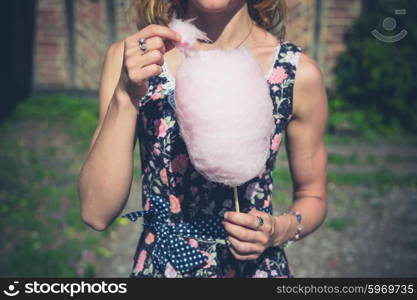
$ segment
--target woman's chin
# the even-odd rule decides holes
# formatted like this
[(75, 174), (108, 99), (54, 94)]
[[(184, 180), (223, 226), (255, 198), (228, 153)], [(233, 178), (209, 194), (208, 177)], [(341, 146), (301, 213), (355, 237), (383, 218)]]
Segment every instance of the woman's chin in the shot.
[(226, 12), (230, 10), (240, 3), (241, 2), (243, 1), (240, 0), (192, 0), (194, 5), (201, 11), (207, 13), (215, 13)]

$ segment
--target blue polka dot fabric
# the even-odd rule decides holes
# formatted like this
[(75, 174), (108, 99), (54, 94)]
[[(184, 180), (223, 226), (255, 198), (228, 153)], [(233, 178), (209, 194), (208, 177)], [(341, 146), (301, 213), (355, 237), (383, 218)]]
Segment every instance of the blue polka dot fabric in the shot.
[[(179, 237), (182, 236), (191, 236), (204, 239), (209, 237), (226, 238), (227, 236), (226, 232), (221, 225), (222, 218), (218, 217), (201, 219), (194, 223), (184, 223), (174, 224), (169, 222), (170, 210), (168, 201), (162, 197), (157, 195), (150, 195), (146, 193), (147, 197), (149, 197), (152, 204), (151, 210), (145, 211), (138, 211), (129, 213), (123, 216), (133, 222), (140, 217), (147, 217), (143, 224), (153, 228), (157, 234), (153, 253), (155, 262), (160, 269), (165, 269), (168, 262), (171, 262), (175, 269), (183, 273), (188, 272), (193, 269), (206, 263), (208, 258), (196, 249)], [(155, 218), (148, 219), (152, 214)]]

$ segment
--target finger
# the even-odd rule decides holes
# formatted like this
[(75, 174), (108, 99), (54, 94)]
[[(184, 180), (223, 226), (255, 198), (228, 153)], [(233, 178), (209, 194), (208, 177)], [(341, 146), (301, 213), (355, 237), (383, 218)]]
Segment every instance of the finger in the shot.
[[(164, 41), (159, 37), (155, 36), (148, 39), (146, 41), (147, 50), (144, 52), (146, 53), (153, 50), (159, 50), (163, 55), (166, 51), (166, 47)], [(139, 43), (138, 43), (135, 48), (139, 50), (139, 53), (143, 53), (144, 51), (140, 49), (140, 47)]]
[(261, 217), (263, 219), (264, 223), (262, 226), (258, 227), (259, 223), (259, 220), (257, 220), (257, 230), (262, 231), (266, 234), (269, 235), (273, 232), (274, 228), (274, 217), (270, 214), (260, 211), (255, 208), (252, 208), (248, 214), (255, 216), (257, 219), (257, 216)]
[(228, 240), (230, 241), (230, 245), (238, 254), (243, 255), (258, 254), (262, 253), (264, 249), (261, 245), (253, 243), (243, 242), (229, 235)]
[(156, 64), (162, 66), (164, 62), (164, 58), (162, 53), (158, 50), (153, 50), (149, 52), (146, 52), (144, 55), (140, 56), (140, 66), (147, 66), (152, 64)]
[(162, 70), (161, 66), (154, 64), (150, 65), (141, 68), (128, 69), (128, 79), (134, 83), (139, 84), (144, 80), (149, 78), (153, 76), (159, 75), (162, 71)]
[(229, 248), (233, 256), (238, 260), (242, 260), (247, 261), (256, 260), (259, 256), (254, 254), (246, 255), (241, 255), (234, 250), (233, 248)]
[(137, 52), (132, 55), (126, 57), (125, 60), (125, 67), (129, 70), (140, 68), (154, 64), (161, 66), (164, 64), (164, 58), (162, 54), (159, 50), (153, 50), (149, 52), (148, 52), (143, 55), (142, 55)]
[(223, 222), (224, 227), (228, 233), (241, 241), (248, 242), (261, 242), (261, 237), (262, 233), (258, 231), (255, 231), (239, 225), (226, 221)]
[(258, 222), (256, 216), (251, 214), (238, 212), (230, 211), (228, 211), (228, 212), (224, 214), (224, 219), (230, 222), (253, 229), (253, 230), (257, 230)]
[(140, 31), (136, 33), (129, 37), (129, 41), (133, 43), (138, 43), (140, 38), (148, 39), (149, 38), (154, 36), (158, 36), (162, 38), (163, 39), (167, 39), (171, 40), (175, 42), (180, 42), (181, 40), (181, 35), (175, 31), (168, 27), (160, 25), (155, 24), (151, 24)]
[(153, 65), (149, 65), (142, 68), (142, 69), (139, 71), (143, 73), (145, 78), (149, 78), (153, 76), (159, 75), (162, 71), (162, 67), (160, 65), (154, 64)]

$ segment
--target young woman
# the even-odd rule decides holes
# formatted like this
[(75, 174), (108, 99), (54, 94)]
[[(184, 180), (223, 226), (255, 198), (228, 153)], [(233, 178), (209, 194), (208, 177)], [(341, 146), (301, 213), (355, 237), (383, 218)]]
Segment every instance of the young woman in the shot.
[[(104, 230), (119, 216), (127, 201), (132, 181), (132, 155), (138, 138), (141, 152), (143, 211), (130, 213), (126, 215), (133, 222), (139, 217), (144, 217), (144, 227), (134, 256), (130, 277), (294, 277), (284, 250), (286, 244), (309, 235), (321, 225), (327, 214), (326, 172), (327, 168), (327, 153), (323, 139), (327, 117), (327, 100), (321, 72), (316, 63), (291, 42), (284, 42), (285, 2), (280, 0), (135, 0), (131, 9), (136, 12), (138, 32), (112, 45), (106, 55), (100, 86), (100, 119), (78, 182), (82, 220), (96, 230)], [(259, 63), (269, 84), (277, 130), (271, 139), (270, 155), (265, 173), (238, 187), (240, 212), (235, 211), (232, 189), (208, 181), (194, 169), (188, 158), (186, 147), (180, 135), (173, 108), (168, 101), (175, 87), (175, 73), (182, 60), (182, 53), (172, 45), (181, 40), (181, 36), (166, 26), (175, 14), (179, 18), (186, 19), (197, 17), (194, 24), (207, 34), (213, 43), (199, 42), (195, 46), (198, 50), (249, 48)], [(281, 208), (284, 213), (272, 216), (272, 171), (284, 132), (293, 186), (293, 202), (290, 208)]]

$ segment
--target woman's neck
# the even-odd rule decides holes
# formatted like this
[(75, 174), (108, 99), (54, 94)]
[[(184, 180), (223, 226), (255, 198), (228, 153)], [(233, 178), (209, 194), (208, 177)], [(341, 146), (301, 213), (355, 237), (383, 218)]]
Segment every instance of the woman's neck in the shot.
[(207, 36), (214, 42), (207, 45), (201, 44), (196, 47), (203, 50), (207, 50), (215, 48), (225, 49), (234, 49), (247, 37), (252, 25), (252, 20), (249, 14), (246, 2), (239, 6), (226, 12), (212, 13), (203, 12), (193, 5), (190, 0), (187, 12), (183, 18), (186, 19), (197, 17), (194, 23), (198, 28), (207, 33)]

